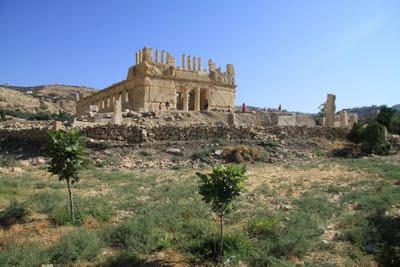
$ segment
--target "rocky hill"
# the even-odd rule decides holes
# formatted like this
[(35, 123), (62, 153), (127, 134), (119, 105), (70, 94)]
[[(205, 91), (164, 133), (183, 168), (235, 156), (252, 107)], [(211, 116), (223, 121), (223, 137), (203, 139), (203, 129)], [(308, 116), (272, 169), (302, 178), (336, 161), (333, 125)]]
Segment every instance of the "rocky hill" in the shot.
[(75, 113), (75, 101), (78, 94), (92, 94), (97, 89), (83, 86), (59, 85), (43, 85), (30, 87), (26, 87), (9, 85), (0, 85), (0, 109), (4, 110), (19, 111), (29, 113), (37, 113), (41, 112), (50, 113), (54, 113), (60, 110), (70, 113)]
[[(379, 111), (382, 106), (372, 105), (373, 106), (368, 106), (358, 107), (346, 109), (349, 113), (354, 113), (358, 114), (359, 120), (365, 122), (375, 117), (376, 115)], [(400, 111), (400, 104), (398, 104), (393, 106), (392, 107), (392, 108), (398, 110), (396, 111)]]

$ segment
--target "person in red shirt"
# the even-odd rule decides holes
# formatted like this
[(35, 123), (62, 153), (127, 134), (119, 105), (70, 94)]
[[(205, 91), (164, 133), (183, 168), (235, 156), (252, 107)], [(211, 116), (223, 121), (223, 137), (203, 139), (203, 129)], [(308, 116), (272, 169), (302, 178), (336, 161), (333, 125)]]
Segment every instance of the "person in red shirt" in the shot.
[(246, 112), (247, 110), (246, 105), (244, 102), (242, 105), (242, 112)]

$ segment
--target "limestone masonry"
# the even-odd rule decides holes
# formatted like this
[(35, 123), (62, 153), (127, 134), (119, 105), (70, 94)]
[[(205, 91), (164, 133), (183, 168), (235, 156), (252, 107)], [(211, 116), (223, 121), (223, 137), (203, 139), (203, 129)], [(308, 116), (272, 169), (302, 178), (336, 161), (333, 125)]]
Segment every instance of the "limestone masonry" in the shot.
[(193, 110), (197, 111), (204, 110), (208, 108), (227, 109), (234, 108), (235, 104), (236, 93), (235, 72), (232, 64), (227, 64), (225, 73), (220, 70), (212, 60), (208, 60), (208, 70), (202, 70), (202, 61), (200, 57), (193, 57), (188, 55), (182, 55), (182, 62), (181, 66), (176, 66), (175, 59), (173, 55), (168, 52), (156, 50), (153, 53), (152, 49), (146, 47), (136, 52), (136, 64), (128, 69), (127, 78), (104, 89), (91, 95), (77, 101), (76, 108), (76, 115), (82, 115), (95, 107), (99, 113), (113, 112), (116, 101), (120, 101), (122, 110), (145, 111), (157, 110), (162, 109)]

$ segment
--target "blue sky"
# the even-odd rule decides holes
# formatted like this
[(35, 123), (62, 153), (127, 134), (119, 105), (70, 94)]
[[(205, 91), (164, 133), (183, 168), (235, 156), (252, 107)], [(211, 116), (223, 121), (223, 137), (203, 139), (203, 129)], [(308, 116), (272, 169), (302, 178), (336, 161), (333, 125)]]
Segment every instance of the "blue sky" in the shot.
[(234, 63), (238, 87), (237, 102), (263, 107), (276, 107), (280, 104), (286, 109), (314, 113), (328, 92), (337, 94), (337, 108), (341, 108), (375, 104), (400, 104), (400, 1), (341, 1), (337, 0), (303, 1), (247, 1), (241, 0), (215, 1), (150, 1), (119, 0), (111, 1), (91, 0), (81, 1), (46, 0), (36, 1), (0, 0), (0, 84), (8, 83), (17, 85), (66, 84), (91, 86), (100, 89), (125, 78), (129, 66), (134, 65), (134, 52), (145, 46), (168, 50), (174, 54), (179, 64), (182, 53), (203, 57), (203, 65), (210, 57), (225, 70), (225, 63)]

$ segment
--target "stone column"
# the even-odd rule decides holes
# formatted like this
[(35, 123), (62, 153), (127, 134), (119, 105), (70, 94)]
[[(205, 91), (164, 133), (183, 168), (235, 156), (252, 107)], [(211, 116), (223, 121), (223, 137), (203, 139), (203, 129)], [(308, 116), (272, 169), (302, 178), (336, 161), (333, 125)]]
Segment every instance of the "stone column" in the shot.
[(143, 52), (141, 49), (139, 52), (139, 63), (142, 63), (143, 61)]
[(115, 96), (111, 96), (110, 99), (110, 104), (111, 110), (114, 110), (115, 102), (114, 104), (115, 100)]
[(210, 72), (213, 71), (215, 71), (216, 67), (214, 62), (210, 59), (208, 61), (208, 67)]
[(335, 102), (336, 96), (332, 94), (328, 94), (327, 97), (325, 115), (325, 122), (326, 126), (330, 127), (334, 127), (335, 119), (335, 108), (336, 110)]
[(352, 126), (353, 126), (354, 123), (358, 123), (358, 115), (354, 113), (352, 114), (350, 114), (349, 117), (349, 125)]
[(175, 60), (173, 56), (171, 55), (173, 54), (167, 53), (167, 64), (173, 66), (175, 66)]
[(148, 63), (151, 64), (152, 62), (152, 49), (150, 48), (146, 48), (146, 46), (143, 50), (143, 61)]
[(193, 61), (192, 66), (192, 70), (196, 71), (197, 70), (196, 65), (197, 61), (196, 57), (193, 57), (192, 63)]
[(188, 92), (186, 89), (182, 94), (183, 105), (183, 109), (184, 111), (188, 111), (189, 109), (189, 105), (188, 100), (189, 100), (188, 96)]
[(54, 121), (53, 130), (57, 131), (62, 130), (63, 126), (62, 122), (60, 121)]
[(187, 57), (187, 67), (190, 71), (191, 67), (191, 57), (189, 54)]
[(200, 88), (195, 88), (194, 101), (194, 110), (196, 111), (200, 111)]
[(238, 123), (237, 122), (236, 116), (234, 112), (229, 112), (227, 115), (227, 122), (229, 126), (237, 126)]
[(161, 63), (164, 64), (165, 62), (165, 52), (163, 49), (161, 52)]
[(198, 60), (197, 65), (198, 71), (201, 71), (201, 58), (200, 57), (196, 60)]
[(136, 52), (136, 64), (139, 64), (139, 52)]
[(112, 124), (121, 125), (122, 123), (122, 110), (121, 101), (120, 99), (116, 99), (113, 106), (113, 113), (112, 118), (111, 120)]
[(348, 115), (346, 110), (341, 110), (339, 114), (340, 114), (340, 126), (343, 127), (347, 127), (348, 125)]
[(156, 49), (155, 54), (155, 63), (159, 63), (159, 51), (160, 50)]
[(185, 62), (186, 64), (185, 59), (185, 54), (183, 54), (182, 57), (182, 68), (185, 69), (186, 67)]

